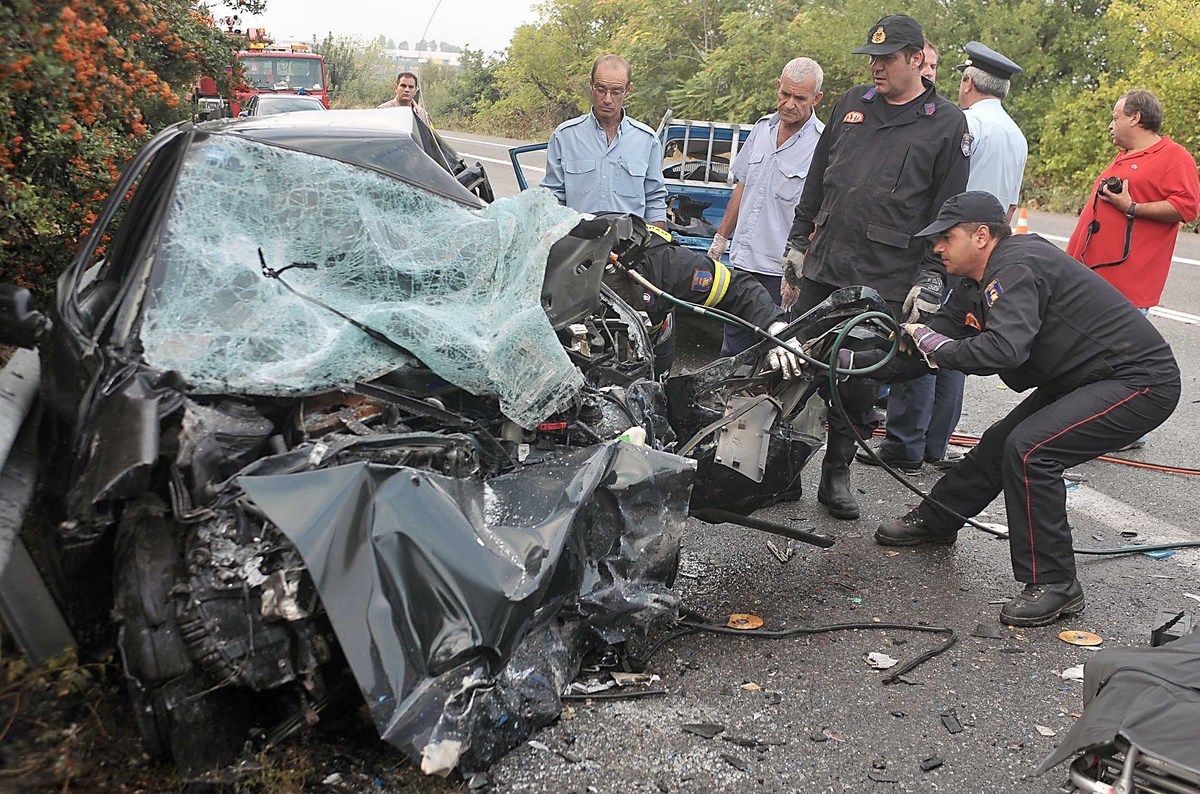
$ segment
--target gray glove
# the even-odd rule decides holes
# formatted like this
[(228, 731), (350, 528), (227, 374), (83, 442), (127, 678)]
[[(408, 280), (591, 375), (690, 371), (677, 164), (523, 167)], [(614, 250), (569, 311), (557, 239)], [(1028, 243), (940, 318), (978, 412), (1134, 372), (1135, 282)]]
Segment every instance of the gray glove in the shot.
[(800, 287), (804, 264), (807, 253), (807, 248), (801, 249), (789, 243), (786, 248), (781, 263), (784, 279), (793, 286)]
[(720, 259), (728, 249), (729, 240), (718, 233), (714, 236), (713, 241), (706, 254), (715, 261)]
[(924, 269), (910, 290), (903, 304), (901, 312), (902, 322), (915, 323), (923, 320), (938, 310), (941, 304), (944, 283), (940, 275), (934, 271)]

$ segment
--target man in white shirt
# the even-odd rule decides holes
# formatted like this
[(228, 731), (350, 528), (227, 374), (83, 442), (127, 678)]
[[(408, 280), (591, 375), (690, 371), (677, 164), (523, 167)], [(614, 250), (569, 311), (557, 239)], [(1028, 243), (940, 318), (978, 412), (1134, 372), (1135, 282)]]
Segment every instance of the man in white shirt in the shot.
[[(777, 112), (762, 118), (756, 123), (733, 165), (733, 175), (737, 182), (708, 255), (716, 260), (728, 249), (732, 266), (751, 275), (767, 289), (777, 304), (781, 302), (782, 271), (780, 263), (814, 150), (825, 126), (813, 112), (822, 99), (823, 70), (813, 58), (794, 58), (786, 65), (777, 81)], [(758, 341), (753, 334), (743, 329), (726, 326), (722, 355), (733, 355), (746, 349)]]

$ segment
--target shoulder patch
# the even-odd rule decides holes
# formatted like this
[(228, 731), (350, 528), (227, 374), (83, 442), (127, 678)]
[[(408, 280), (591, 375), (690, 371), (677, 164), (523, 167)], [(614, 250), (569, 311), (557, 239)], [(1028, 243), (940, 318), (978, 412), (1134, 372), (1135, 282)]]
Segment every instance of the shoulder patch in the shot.
[(961, 151), (964, 157), (970, 157), (973, 152), (975, 137), (969, 132), (963, 134), (960, 144)]
[(714, 277), (711, 270), (697, 269), (693, 271), (691, 290), (695, 292), (707, 292), (712, 288)]
[(977, 330), (982, 330), (981, 324), (974, 313), (968, 312), (964, 319), (964, 324)]
[(859, 111), (851, 111), (846, 113), (842, 120), (843, 124), (858, 124), (863, 123), (865, 117), (863, 113)]
[(873, 86), (862, 95), (862, 99), (866, 101), (871, 101), (875, 96), (877, 92), (877, 88)]
[(984, 299), (987, 306), (991, 307), (999, 300), (1003, 293), (1003, 288), (998, 279), (993, 279), (984, 289)]

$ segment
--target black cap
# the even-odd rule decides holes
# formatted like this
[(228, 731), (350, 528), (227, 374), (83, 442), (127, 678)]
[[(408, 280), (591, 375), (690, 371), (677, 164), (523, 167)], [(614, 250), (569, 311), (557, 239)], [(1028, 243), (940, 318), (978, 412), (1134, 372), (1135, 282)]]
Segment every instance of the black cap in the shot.
[(925, 37), (920, 24), (912, 17), (905, 15), (889, 15), (881, 19), (868, 31), (866, 44), (852, 51), (855, 54), (888, 55), (910, 45), (920, 50), (924, 47)]
[(924, 237), (937, 235), (960, 223), (1008, 223), (1007, 214), (996, 197), (986, 191), (970, 191), (955, 195), (945, 201), (940, 210), (936, 220), (913, 236)]
[(965, 46), (967, 60), (954, 68), (959, 71), (963, 71), (969, 66), (973, 66), (1001, 79), (1010, 79), (1014, 75), (1023, 72), (1022, 68), (1010, 59), (977, 41), (970, 41)]

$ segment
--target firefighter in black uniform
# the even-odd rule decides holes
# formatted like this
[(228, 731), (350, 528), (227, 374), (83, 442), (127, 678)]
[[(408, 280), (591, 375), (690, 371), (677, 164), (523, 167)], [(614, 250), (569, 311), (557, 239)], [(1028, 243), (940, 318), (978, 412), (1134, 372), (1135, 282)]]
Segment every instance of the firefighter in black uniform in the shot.
[[(1036, 235), (1011, 236), (1006, 211), (992, 194), (974, 190), (949, 199), (937, 219), (919, 234), (937, 237), (936, 248), (951, 274), (964, 278), (945, 306), (925, 323), (904, 326), (919, 351), (935, 365), (978, 375), (998, 374), (1013, 391), (1037, 390), (982, 435), (981, 442), (938, 482), (925, 502), (903, 517), (883, 523), (874, 536), (883, 545), (953, 544), (963, 517), (973, 517), (1004, 491), (1014, 575), (1027, 586), (999, 610), (1002, 623), (1018, 626), (1039, 626), (1084, 609), (1083, 591), (1076, 579), (1071, 531), (1066, 516), (1063, 470), (1117, 449), (1157, 427), (1169, 417), (1180, 397), (1180, 371), (1167, 343), (1149, 321), (1113, 287), (1052, 244)], [(958, 514), (952, 516), (933, 499)]]
[[(941, 298), (945, 271), (925, 240), (913, 235), (933, 220), (944, 200), (966, 189), (971, 142), (964, 114), (919, 76), (924, 60), (924, 33), (916, 20), (904, 15), (886, 16), (868, 30), (867, 43), (853, 52), (870, 55), (873, 84), (854, 87), (837, 102), (815, 151), (784, 255), (784, 306), (794, 303), (799, 313), (806, 312), (840, 287), (862, 285), (878, 290), (900, 320), (935, 311)], [(823, 460), (818, 499), (836, 519), (858, 518), (859, 506), (849, 486), (848, 471), (856, 449), (853, 431), (835, 412), (830, 412), (828, 445)], [(841, 399), (860, 434), (867, 437), (877, 422), (872, 408), (878, 388), (870, 381), (851, 379), (841, 387)]]
[[(614, 250), (623, 266), (636, 271), (652, 284), (671, 296), (707, 307), (714, 307), (734, 315), (774, 334), (785, 326), (784, 313), (763, 286), (747, 273), (734, 270), (698, 252), (677, 244), (668, 233), (636, 216), (629, 215), (633, 229), (625, 229)], [(651, 337), (655, 347), (655, 374), (661, 377), (669, 373), (674, 354), (674, 304), (646, 290), (626, 275), (617, 270), (605, 276), (605, 282), (635, 309), (647, 312), (651, 325)], [(777, 347), (768, 354), (771, 369), (782, 369), (786, 378), (800, 372), (800, 360), (791, 352)]]

